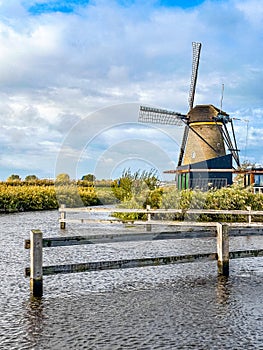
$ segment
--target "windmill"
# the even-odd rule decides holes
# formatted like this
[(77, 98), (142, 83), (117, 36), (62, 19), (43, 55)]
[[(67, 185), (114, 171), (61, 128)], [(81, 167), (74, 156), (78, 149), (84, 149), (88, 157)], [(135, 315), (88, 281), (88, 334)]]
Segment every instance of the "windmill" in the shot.
[[(192, 42), (193, 50), (192, 72), (188, 102), (189, 102), (189, 110), (187, 114), (182, 114), (177, 112), (149, 107), (144, 106), (140, 106), (139, 117), (139, 122), (146, 123), (162, 124), (180, 126), (184, 125), (184, 131), (180, 149), (177, 169), (174, 173), (182, 172), (187, 165), (189, 170), (191, 165), (195, 168), (199, 164), (202, 168), (206, 162), (206, 167), (213, 165), (213, 168), (221, 168), (220, 172), (226, 172), (225, 169), (229, 170), (229, 165), (232, 169), (232, 157), (238, 166), (240, 165), (235, 133), (234, 134), (233, 119), (226, 112), (222, 111), (222, 99), (220, 109), (212, 105), (198, 105), (194, 106), (194, 102), (200, 57), (201, 47), (201, 43), (197, 42)], [(218, 176), (219, 171), (215, 172), (209, 177)], [(230, 152), (230, 158), (226, 153), (226, 147)], [(226, 159), (228, 160), (226, 165), (223, 164)], [(230, 125), (230, 133), (227, 126)], [(231, 157), (231, 164), (228, 162)]]

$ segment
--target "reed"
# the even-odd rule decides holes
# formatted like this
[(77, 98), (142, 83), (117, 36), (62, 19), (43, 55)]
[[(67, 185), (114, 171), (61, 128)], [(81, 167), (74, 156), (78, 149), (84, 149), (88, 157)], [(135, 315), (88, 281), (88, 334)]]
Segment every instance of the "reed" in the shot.
[(84, 185), (84, 186), (73, 184), (57, 186), (48, 184), (44, 180), (43, 184), (38, 183), (36, 184), (21, 183), (15, 184), (12, 182), (5, 182), (0, 183), (0, 212), (7, 213), (22, 211), (47, 210), (56, 209), (63, 203), (70, 207), (85, 206), (115, 203), (115, 198), (110, 187), (96, 187)]
[(5, 212), (10, 212), (36, 210), (54, 209), (58, 207), (54, 186), (39, 186), (35, 185), (25, 186), (15, 186), (5, 183), (0, 185), (0, 211)]

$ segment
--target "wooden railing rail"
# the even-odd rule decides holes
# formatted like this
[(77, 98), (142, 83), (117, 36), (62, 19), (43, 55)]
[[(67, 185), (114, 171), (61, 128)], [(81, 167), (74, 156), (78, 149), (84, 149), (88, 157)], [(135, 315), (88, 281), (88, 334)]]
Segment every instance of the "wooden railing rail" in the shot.
[[(201, 215), (205, 214), (210, 215), (240, 215), (247, 216), (248, 223), (251, 224), (253, 216), (263, 216), (263, 211), (259, 211), (251, 210), (251, 207), (247, 207), (247, 210), (226, 210), (204, 209), (152, 209), (148, 205), (146, 209), (136, 209), (114, 208), (91, 207), (73, 208), (67, 208), (64, 204), (59, 208), (60, 216), (60, 228), (65, 230), (67, 222), (76, 223), (98, 222), (105, 223), (115, 223), (132, 222), (138, 225), (147, 224), (147, 230), (150, 230), (151, 225), (178, 225), (179, 221), (170, 220), (168, 219), (158, 220), (152, 219), (154, 214), (180, 214), (185, 216), (193, 214), (197, 215)], [(111, 214), (115, 213), (132, 214), (147, 214), (147, 220), (137, 220), (129, 219), (131, 220), (117, 219), (103, 219), (98, 220), (87, 218), (75, 219), (71, 219), (67, 218), (66, 213), (107, 213)]]

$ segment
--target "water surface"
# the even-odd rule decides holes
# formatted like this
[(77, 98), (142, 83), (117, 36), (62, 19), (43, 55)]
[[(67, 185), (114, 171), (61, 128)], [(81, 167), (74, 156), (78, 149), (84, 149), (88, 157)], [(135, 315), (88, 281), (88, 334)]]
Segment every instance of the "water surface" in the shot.
[[(29, 265), (29, 251), (24, 249), (24, 239), (29, 238), (30, 229), (41, 229), (45, 237), (119, 231), (124, 229), (119, 225), (113, 225), (107, 229), (96, 224), (86, 226), (68, 225), (65, 231), (59, 230), (57, 210), (31, 213), (20, 213), (0, 216), (0, 254), (1, 258), (0, 269), (1, 280), (0, 289), (0, 349), (118, 349), (259, 349), (263, 349), (263, 258), (242, 259), (230, 261), (230, 278), (218, 278), (217, 273), (216, 262), (197, 263), (118, 270), (62, 275), (44, 276), (44, 295), (41, 300), (31, 299), (29, 291), (29, 279), (24, 277), (24, 268)], [(92, 245), (72, 247), (61, 247), (44, 250), (44, 264), (48, 265), (95, 261), (103, 259), (122, 259), (147, 256), (179, 255), (186, 253), (211, 252), (215, 251), (215, 238), (170, 240)], [(231, 238), (230, 243), (231, 249), (263, 249), (263, 237), (247, 237)], [(141, 227), (129, 230), (142, 230)]]

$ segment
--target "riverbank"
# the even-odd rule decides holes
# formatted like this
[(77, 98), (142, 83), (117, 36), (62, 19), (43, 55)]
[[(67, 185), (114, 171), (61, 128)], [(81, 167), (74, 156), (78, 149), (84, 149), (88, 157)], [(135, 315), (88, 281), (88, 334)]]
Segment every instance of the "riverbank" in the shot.
[[(225, 188), (211, 190), (206, 192), (199, 190), (189, 190), (179, 191), (174, 187), (158, 187), (154, 189), (145, 188), (139, 193), (133, 193), (131, 197), (122, 201), (116, 199), (116, 195), (110, 181), (106, 182), (104, 181), (91, 183), (84, 181), (57, 184), (45, 181), (39, 180), (36, 182), (4, 182), (0, 183), (0, 212), (5, 213), (57, 209), (62, 203), (69, 207), (75, 207), (116, 204), (126, 208), (145, 208), (149, 204), (151, 208), (188, 209), (242, 210), (247, 210), (248, 206), (253, 210), (262, 210), (263, 206), (263, 194), (254, 194), (249, 187), (245, 189), (236, 185)], [(224, 215), (216, 220), (235, 221), (246, 221), (246, 217), (239, 216), (237, 217)], [(142, 214), (127, 214), (123, 214), (118, 216), (124, 219), (143, 219)], [(201, 215), (198, 220), (205, 221), (213, 221), (213, 215)], [(182, 220), (181, 213), (173, 216), (169, 219), (176, 220)]]

